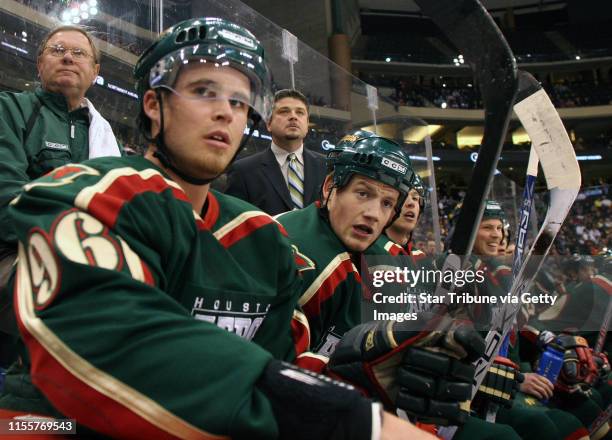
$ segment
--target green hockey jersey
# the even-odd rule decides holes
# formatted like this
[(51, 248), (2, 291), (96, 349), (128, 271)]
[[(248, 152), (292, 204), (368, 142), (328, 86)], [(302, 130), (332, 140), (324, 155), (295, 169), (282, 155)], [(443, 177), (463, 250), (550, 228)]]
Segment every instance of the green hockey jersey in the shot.
[(310, 331), (309, 351), (301, 354), (297, 361), (298, 365), (316, 371), (322, 371), (339, 340), (346, 331), (360, 323), (361, 315), (361, 277), (353, 259), (360, 256), (351, 255), (336, 235), (316, 204), (312, 204), (307, 207), (279, 215), (277, 219), (286, 229), (292, 242), (307, 260), (311, 262), (311, 267), (301, 272), (304, 280), (303, 291), (299, 303), (307, 319)]
[[(9, 209), (19, 239), (19, 262), (15, 278), (14, 299), (19, 331), (27, 349), (25, 363), (35, 387), (42, 392), (54, 410), (100, 433), (120, 438), (276, 438), (277, 428), (269, 401), (256, 385), (262, 371), (272, 357), (291, 360), (295, 355), (291, 323), (301, 288), (292, 250), (283, 228), (268, 215), (237, 199), (210, 192), (203, 216), (193, 211), (185, 193), (159, 169), (142, 157), (96, 159), (82, 164), (68, 164), (29, 184)], [(32, 409), (9, 404), (22, 401), (5, 395), (0, 400), (2, 408), (36, 412)]]

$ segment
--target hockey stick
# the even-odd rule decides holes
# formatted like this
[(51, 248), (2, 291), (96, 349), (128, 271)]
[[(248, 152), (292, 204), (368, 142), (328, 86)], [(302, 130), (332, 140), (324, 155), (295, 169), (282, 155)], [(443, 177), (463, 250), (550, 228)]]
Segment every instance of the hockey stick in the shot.
[[(524, 189), (519, 222), (515, 246), (515, 252), (513, 257), (512, 274), (512, 281), (516, 278), (523, 262), (524, 254), (529, 222), (532, 208), (535, 189), (535, 185), (537, 178), (539, 160), (534, 146), (532, 145), (530, 151), (526, 175), (526, 180)], [(531, 75), (524, 71), (518, 71), (519, 85), (519, 89), (516, 100), (518, 104), (535, 92), (539, 90), (539, 85)], [(500, 353), (502, 356), (507, 357), (507, 349), (509, 341), (507, 336), (504, 340)]]
[(591, 424), (588, 428), (589, 434), (592, 438), (595, 433), (601, 429), (601, 427), (605, 425), (612, 417), (612, 404), (608, 404), (606, 408)]
[[(465, 57), (479, 83), (485, 110), (484, 133), (482, 143), (467, 192), (462, 205), (450, 244), (449, 254), (443, 265), (443, 270), (461, 270), (461, 259), (469, 256), (473, 246), (477, 228), (483, 213), (486, 193), (491, 184), (503, 144), (511, 113), (511, 108), (517, 88), (516, 66), (513, 54), (502, 34), (488, 13), (477, 0), (415, 0), (422, 12), (430, 18)], [(440, 286), (436, 293), (447, 293), (453, 287), (448, 285), (444, 288)]]
[(602, 324), (600, 328), (597, 340), (594, 349), (593, 348), (594, 353), (598, 353), (602, 352), (606, 339), (609, 328), (610, 323), (612, 319), (612, 299), (608, 299), (608, 303)]
[[(487, 191), (491, 184), (504, 141), (518, 84), (515, 59), (504, 37), (488, 13), (477, 0), (415, 0), (422, 12), (430, 18), (465, 57), (478, 81), (485, 108), (484, 133), (481, 146), (466, 195), (463, 202), (449, 247), (449, 251), (442, 265), (442, 273), (452, 272), (453, 274), (462, 269), (469, 257), (475, 240), (476, 232), (483, 214)], [(436, 296), (443, 297), (454, 288), (453, 283), (440, 282), (436, 288)], [(445, 313), (448, 304), (434, 306), (438, 313)], [(447, 434), (452, 437), (455, 430), (451, 427)]]
[[(612, 300), (609, 300), (603, 322), (599, 332), (597, 341), (593, 350), (595, 354), (602, 352), (606, 339), (610, 322), (612, 319)], [(588, 429), (589, 431), (589, 435), (592, 436), (605, 424), (612, 418), (612, 404), (608, 404), (608, 405), (602, 414), (594, 420)]]
[[(520, 214), (520, 218), (517, 232), (515, 253), (513, 258), (512, 273), (512, 279), (514, 280), (518, 274), (522, 265), (528, 231), (528, 227), (532, 208), (535, 188), (535, 184), (537, 177), (539, 160), (534, 146), (532, 145), (530, 151), (527, 169)], [(528, 97), (538, 90), (529, 74), (523, 71), (518, 71), (519, 83), (519, 89), (516, 99), (517, 103)], [(499, 405), (495, 403), (489, 403), (487, 407), (486, 416), (487, 421), (494, 424)], [(499, 350), (499, 355), (507, 358), (510, 334), (507, 334), (503, 340), (502, 344)]]
[[(533, 200), (535, 188), (535, 184), (537, 177), (539, 160), (533, 145), (530, 152), (528, 165), (527, 169), (525, 187), (523, 193), (523, 199), (521, 207), (520, 219), (516, 239), (516, 247), (513, 261), (512, 272), (513, 278), (517, 276), (523, 261), (524, 254), (530, 216), (533, 205)], [(519, 78), (523, 77), (520, 71)]]
[[(581, 177), (579, 166), (570, 140), (559, 116), (551, 101), (534, 78), (527, 76), (536, 91), (516, 104), (514, 109), (530, 137), (535, 148), (544, 172), (550, 196), (548, 211), (541, 228), (511, 287), (510, 296), (515, 297), (526, 291), (537, 273), (573, 203), (580, 189)], [(519, 303), (503, 303), (493, 321), (494, 325), (487, 335), (485, 356), (475, 362), (476, 372), (473, 391), (474, 395), (482, 381), (491, 362), (497, 354), (501, 342), (509, 330), (520, 307)]]

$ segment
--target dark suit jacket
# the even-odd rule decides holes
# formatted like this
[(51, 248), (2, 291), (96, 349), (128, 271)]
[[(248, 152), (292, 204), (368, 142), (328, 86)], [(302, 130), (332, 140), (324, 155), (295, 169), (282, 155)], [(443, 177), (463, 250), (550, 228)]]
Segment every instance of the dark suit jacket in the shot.
[[(235, 196), (251, 203), (268, 214), (273, 215), (292, 210), (294, 206), (290, 198), (290, 194), (279, 165), (272, 151), (268, 149), (239, 160), (234, 163), (228, 171), (228, 186), (225, 193)], [(325, 160), (323, 155), (304, 148), (303, 152), (304, 164), (304, 207), (319, 199), (320, 188), (325, 178), (326, 172)]]

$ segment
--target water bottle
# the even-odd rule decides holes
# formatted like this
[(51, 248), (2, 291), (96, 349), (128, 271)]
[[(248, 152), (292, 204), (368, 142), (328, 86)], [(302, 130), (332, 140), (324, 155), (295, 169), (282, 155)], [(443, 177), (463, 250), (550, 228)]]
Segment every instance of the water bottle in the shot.
[[(537, 370), (537, 374), (546, 377), (554, 385), (556, 382), (563, 364), (564, 358), (564, 349), (559, 345), (555, 343), (549, 343), (547, 346), (540, 359)], [(547, 403), (547, 398), (541, 402)]]
[(510, 336), (511, 330), (505, 337), (501, 347), (500, 346), (499, 354), (497, 355), (508, 358), (509, 348)]

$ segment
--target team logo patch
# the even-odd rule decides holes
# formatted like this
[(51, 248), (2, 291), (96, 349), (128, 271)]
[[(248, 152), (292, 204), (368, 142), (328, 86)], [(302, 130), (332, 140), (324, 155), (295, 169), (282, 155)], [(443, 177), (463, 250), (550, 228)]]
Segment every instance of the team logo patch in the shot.
[(294, 258), (298, 271), (299, 272), (303, 272), (303, 271), (315, 269), (315, 263), (309, 258), (305, 254), (301, 253), (295, 245), (291, 245), (293, 250)]
[(382, 165), (395, 171), (399, 172), (405, 175), (407, 171), (407, 167), (387, 158), (383, 158), (381, 162)]
[(67, 144), (57, 143), (53, 142), (45, 141), (45, 144), (46, 148), (57, 150), (67, 151), (69, 150), (69, 146)]

